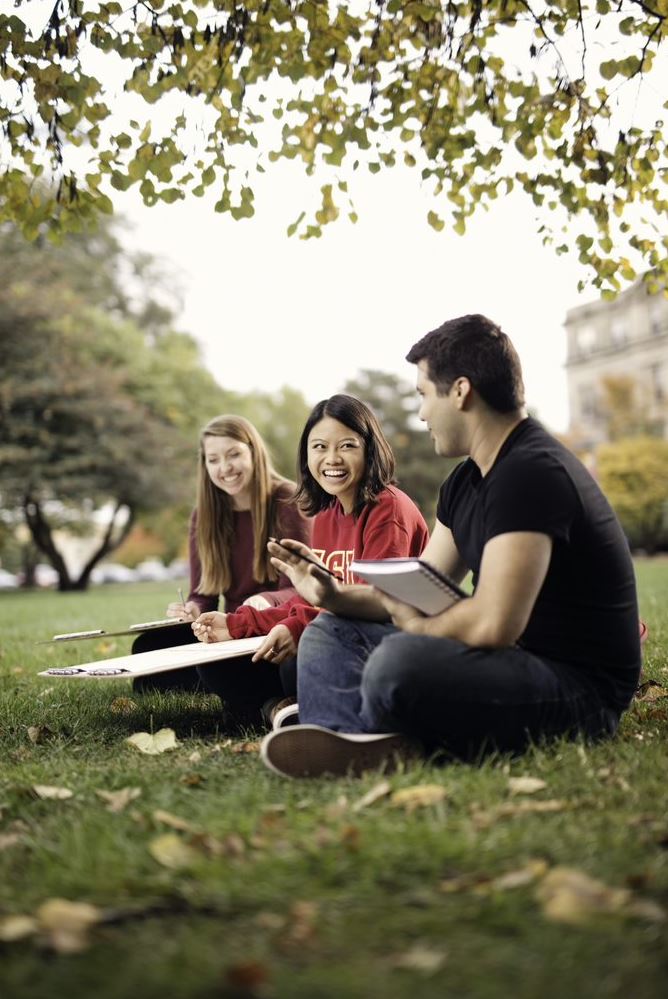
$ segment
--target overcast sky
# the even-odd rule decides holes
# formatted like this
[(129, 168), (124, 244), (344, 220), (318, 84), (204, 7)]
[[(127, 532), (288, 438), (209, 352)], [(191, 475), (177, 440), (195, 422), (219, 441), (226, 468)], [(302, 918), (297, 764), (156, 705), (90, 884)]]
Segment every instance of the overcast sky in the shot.
[(258, 193), (256, 217), (238, 222), (214, 212), (211, 203), (193, 198), (172, 205), (146, 208), (132, 192), (117, 199), (117, 208), (133, 222), (133, 245), (164, 257), (180, 276), (185, 306), (179, 324), (202, 344), (207, 365), (223, 386), (235, 390), (273, 390), (285, 384), (300, 389), (311, 403), (340, 390), (344, 382), (364, 367), (393, 372), (412, 382), (415, 369), (403, 360), (413, 341), (445, 320), (470, 312), (482, 312), (501, 325), (516, 343), (524, 368), (528, 403), (553, 431), (567, 427), (564, 320), (567, 309), (597, 296), (594, 289), (579, 295), (576, 284), (584, 272), (573, 255), (559, 257), (540, 243), (532, 206), (524, 198), (507, 198), (472, 222), (463, 238), (446, 230), (436, 234), (425, 221), (431, 202), (415, 174), (401, 168), (350, 183), (360, 221), (354, 226), (346, 217), (325, 228), (322, 239), (303, 241), (284, 233), (308, 200), (299, 171), (291, 164), (268, 172)]

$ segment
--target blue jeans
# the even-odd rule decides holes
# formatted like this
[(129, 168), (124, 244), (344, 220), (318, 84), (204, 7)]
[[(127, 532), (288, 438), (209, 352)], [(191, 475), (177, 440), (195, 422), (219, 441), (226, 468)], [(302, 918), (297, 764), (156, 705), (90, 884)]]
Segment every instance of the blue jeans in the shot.
[(410, 635), (387, 624), (348, 619), (322, 612), (305, 630), (298, 647), (298, 696), (300, 721), (350, 733), (400, 732), (420, 740), (429, 752), (439, 749), (457, 758), (474, 759), (490, 751), (521, 752), (533, 742), (565, 736), (598, 739), (615, 734), (620, 712), (606, 705), (592, 679), (571, 665), (541, 659), (521, 648), (484, 649), (471, 647), (452, 639)]

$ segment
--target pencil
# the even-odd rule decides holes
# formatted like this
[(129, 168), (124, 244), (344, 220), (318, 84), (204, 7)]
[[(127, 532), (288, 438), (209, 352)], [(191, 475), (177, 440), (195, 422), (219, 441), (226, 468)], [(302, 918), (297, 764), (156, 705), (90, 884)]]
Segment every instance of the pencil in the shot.
[(318, 569), (328, 574), (339, 581), (342, 581), (342, 577), (338, 574), (311, 558), (296, 550), (290, 549), (283, 545), (276, 538), (270, 537), (269, 540), (283, 548), (291, 554), (310, 564), (315, 566)]

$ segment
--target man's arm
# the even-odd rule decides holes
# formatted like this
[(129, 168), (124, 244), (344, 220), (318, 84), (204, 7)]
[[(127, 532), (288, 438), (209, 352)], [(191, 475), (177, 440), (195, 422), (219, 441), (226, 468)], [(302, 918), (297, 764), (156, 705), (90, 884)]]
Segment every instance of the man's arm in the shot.
[[(425, 617), (407, 605), (381, 596), (382, 601), (397, 626), (410, 633), (454, 638), (474, 647), (505, 647), (513, 645), (525, 630), (548, 569), (552, 550), (552, 540), (548, 535), (531, 532), (514, 532), (496, 536), (485, 545), (475, 594), (470, 598), (462, 600), (440, 615)], [(448, 571), (444, 565), (438, 564), (438, 568)], [(445, 547), (440, 554), (448, 556)]]
[(420, 557), (434, 567), (458, 583), (466, 576), (468, 569), (458, 552), (451, 530), (437, 520), (429, 541)]

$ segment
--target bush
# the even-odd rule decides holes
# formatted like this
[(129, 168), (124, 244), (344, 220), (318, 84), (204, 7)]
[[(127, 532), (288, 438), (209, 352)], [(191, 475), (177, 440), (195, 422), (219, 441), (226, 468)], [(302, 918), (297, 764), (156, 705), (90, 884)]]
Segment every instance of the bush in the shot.
[(651, 553), (664, 546), (668, 540), (668, 441), (647, 436), (622, 439), (600, 446), (597, 452), (597, 473), (602, 488), (616, 512), (633, 548), (641, 548)]

